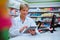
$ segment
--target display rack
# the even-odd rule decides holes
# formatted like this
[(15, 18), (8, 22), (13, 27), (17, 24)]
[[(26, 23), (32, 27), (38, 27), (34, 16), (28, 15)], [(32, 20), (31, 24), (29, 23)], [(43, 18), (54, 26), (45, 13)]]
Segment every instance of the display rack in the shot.
[(37, 21), (41, 21), (43, 23), (48, 23), (46, 24), (51, 23), (52, 18), (53, 14), (56, 15), (56, 19), (55, 23), (58, 23), (58, 19), (60, 18), (60, 6), (50, 7), (52, 6), (48, 7), (35, 7), (35, 10), (34, 7), (31, 7), (29, 11), (30, 17), (36, 21), (37, 23)]

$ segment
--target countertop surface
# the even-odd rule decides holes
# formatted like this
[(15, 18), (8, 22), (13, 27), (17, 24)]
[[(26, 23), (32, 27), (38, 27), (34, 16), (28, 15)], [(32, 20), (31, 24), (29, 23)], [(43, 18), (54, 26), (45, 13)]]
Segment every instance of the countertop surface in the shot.
[(33, 36), (29, 34), (23, 34), (23, 35), (12, 38), (8, 39), (11, 40), (60, 40), (60, 28), (56, 28), (56, 32), (55, 30), (54, 33), (50, 33), (49, 31), (44, 33), (39, 33)]

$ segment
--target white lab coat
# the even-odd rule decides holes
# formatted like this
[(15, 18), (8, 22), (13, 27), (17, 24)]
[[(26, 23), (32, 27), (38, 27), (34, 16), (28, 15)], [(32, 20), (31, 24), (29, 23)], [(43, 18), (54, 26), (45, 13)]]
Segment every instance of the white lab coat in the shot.
[(22, 33), (19, 32), (20, 28), (22, 28), (24, 26), (28, 26), (28, 27), (32, 26), (36, 26), (35, 22), (33, 21), (35, 20), (33, 20), (27, 16), (23, 24), (22, 21), (20, 18), (20, 16), (19, 16), (13, 19), (11, 29), (10, 27), (9, 32), (10, 36), (18, 36), (22, 34)]

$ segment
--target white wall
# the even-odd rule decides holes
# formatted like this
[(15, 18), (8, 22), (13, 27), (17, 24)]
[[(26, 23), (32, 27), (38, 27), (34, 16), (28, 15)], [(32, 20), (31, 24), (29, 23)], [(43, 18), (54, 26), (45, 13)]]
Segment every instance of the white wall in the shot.
[(47, 1), (45, 2), (50, 1), (57, 1), (55, 0), (27, 0), (25, 1), (32, 2), (44, 2)]
[(47, 3), (37, 3), (29, 4), (30, 7), (60, 7), (60, 2), (51, 2)]
[(22, 0), (9, 0), (9, 5), (8, 3), (9, 7), (10, 7), (14, 8), (19, 9), (20, 3), (27, 3)]

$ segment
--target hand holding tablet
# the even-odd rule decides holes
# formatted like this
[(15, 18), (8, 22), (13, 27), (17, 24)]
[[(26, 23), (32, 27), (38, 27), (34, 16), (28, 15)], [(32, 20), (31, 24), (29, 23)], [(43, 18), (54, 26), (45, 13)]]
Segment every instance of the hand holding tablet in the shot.
[(22, 33), (30, 33), (31, 35), (35, 35), (36, 33), (35, 29), (36, 29), (35, 25), (34, 27), (32, 26), (28, 28)]

